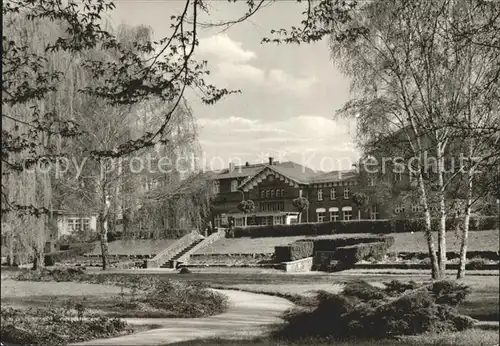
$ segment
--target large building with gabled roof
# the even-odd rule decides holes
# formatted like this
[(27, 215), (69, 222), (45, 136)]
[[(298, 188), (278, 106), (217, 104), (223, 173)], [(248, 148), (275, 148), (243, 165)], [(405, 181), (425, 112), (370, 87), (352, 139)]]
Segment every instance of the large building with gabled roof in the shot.
[[(357, 171), (318, 172), (292, 161), (278, 162), (269, 157), (269, 162), (260, 164), (247, 164), (240, 166), (230, 165), (227, 169), (210, 172), (210, 176), (214, 183), (215, 198), (213, 212), (213, 222), (216, 227), (224, 227), (233, 219), (236, 226), (245, 224), (245, 220), (248, 225), (258, 225), (292, 223), (299, 221), (299, 213), (293, 205), (293, 200), (299, 197), (306, 197), (309, 202), (309, 208), (300, 215), (301, 222), (319, 222), (345, 220), (351, 220), (359, 217), (358, 211), (351, 198), (353, 193), (358, 189)], [(238, 210), (238, 204), (243, 200), (252, 200), (256, 206), (254, 212), (246, 215)]]

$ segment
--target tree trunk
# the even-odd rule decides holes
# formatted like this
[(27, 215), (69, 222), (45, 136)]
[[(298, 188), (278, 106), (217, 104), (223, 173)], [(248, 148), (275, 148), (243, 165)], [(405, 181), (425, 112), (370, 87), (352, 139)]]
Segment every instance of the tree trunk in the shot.
[(425, 236), (427, 243), (429, 255), (431, 262), (431, 273), (432, 279), (437, 280), (441, 279), (441, 274), (437, 259), (432, 232), (431, 223), (431, 217), (427, 200), (425, 187), (422, 174), (421, 172), (418, 176), (418, 180), (420, 192), (422, 196), (423, 205), (424, 209), (424, 215), (425, 219), (424, 228)]
[(440, 272), (443, 277), (446, 271), (446, 264), (447, 260), (446, 253), (446, 219), (447, 215), (445, 202), (444, 181), (444, 176), (443, 178), (444, 170), (444, 153), (441, 147), (441, 143), (438, 143), (436, 151), (437, 155), (437, 172), (438, 180), (439, 196), (440, 216), (438, 232), (438, 263)]
[[(465, 214), (462, 232), (461, 236), (460, 255), (459, 266), (457, 274), (457, 279), (460, 279), (464, 277), (466, 268), (467, 258), (468, 234), (470, 226), (470, 218), (472, 201), (473, 177), (473, 167), (469, 167), (467, 173), (467, 194), (465, 210)], [(469, 164), (473, 164), (470, 162), (472, 155), (472, 151), (471, 144), (469, 144)]]
[(102, 270), (106, 270), (108, 266), (109, 262), (108, 254), (109, 254), (108, 248), (107, 233), (107, 227), (105, 227), (105, 217), (101, 214), (99, 214), (98, 219), (100, 234), (101, 257), (102, 261)]
[(11, 266), (11, 268), (14, 264), (14, 238), (12, 232), (10, 232), (9, 237), (9, 266)]
[(35, 250), (34, 252), (33, 265), (32, 269), (35, 270), (41, 270), (44, 266), (44, 253), (42, 249), (41, 251), (38, 245), (37, 245)]

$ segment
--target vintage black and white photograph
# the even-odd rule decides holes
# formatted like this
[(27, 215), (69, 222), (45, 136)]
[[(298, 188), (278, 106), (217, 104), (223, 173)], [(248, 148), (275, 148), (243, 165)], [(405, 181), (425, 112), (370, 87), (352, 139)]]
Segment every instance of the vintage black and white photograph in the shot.
[(275, 346), (499, 346), (500, 304), (500, 0), (6, 0), (2, 2), (1, 318), (0, 346), (73, 345), (199, 346), (218, 345)]

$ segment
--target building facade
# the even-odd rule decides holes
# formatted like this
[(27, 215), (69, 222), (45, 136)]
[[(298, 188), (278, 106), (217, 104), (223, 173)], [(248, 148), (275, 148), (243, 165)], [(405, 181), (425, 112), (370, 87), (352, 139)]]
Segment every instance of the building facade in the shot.
[[(364, 208), (359, 208), (353, 203), (352, 196), (358, 189), (358, 174), (354, 171), (316, 172), (309, 168), (293, 162), (276, 162), (271, 157), (266, 164), (247, 164), (240, 166), (231, 165), (228, 169), (211, 173), (215, 196), (212, 221), (215, 227), (225, 227), (234, 219), (234, 225), (269, 225), (300, 222), (321, 222), (347, 220), (351, 220), (379, 215), (372, 214)], [(245, 214), (238, 210), (238, 204), (243, 200), (253, 200), (256, 209), (251, 213)], [(293, 206), (293, 200), (299, 197), (305, 197), (309, 202), (309, 208), (301, 213)]]
[(64, 236), (73, 235), (77, 234), (90, 236), (96, 233), (97, 227), (97, 214), (94, 213), (86, 214), (62, 211), (54, 211), (55, 227), (50, 227), (50, 233), (48, 236), (48, 240), (57, 240)]

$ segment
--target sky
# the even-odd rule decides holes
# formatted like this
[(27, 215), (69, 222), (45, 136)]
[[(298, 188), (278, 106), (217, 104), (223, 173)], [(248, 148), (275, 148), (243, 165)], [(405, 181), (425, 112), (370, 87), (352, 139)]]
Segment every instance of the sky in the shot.
[[(251, 163), (264, 162), (270, 156), (279, 161), (294, 161), (318, 170), (326, 171), (349, 168), (358, 156), (354, 143), (354, 125), (334, 119), (335, 113), (349, 99), (349, 80), (336, 69), (330, 56), (327, 41), (305, 45), (289, 45), (261, 44), (261, 39), (269, 35), (271, 29), (288, 28), (293, 25), (299, 25), (304, 5), (291, 1), (279, 1), (259, 11), (250, 19), (226, 30), (210, 28), (200, 31), (199, 44), (196, 58), (207, 60), (210, 71), (210, 81), (220, 88), (239, 89), (241, 93), (228, 96), (214, 105), (203, 105), (195, 93), (188, 93), (187, 100), (199, 124), (199, 138), (206, 160), (216, 166), (228, 166), (229, 160), (239, 164), (247, 161)], [(118, 0), (116, 9), (110, 15), (112, 24), (147, 25), (152, 28), (155, 40), (169, 33), (170, 16), (179, 12), (184, 4), (183, 0)], [(210, 22), (239, 18), (246, 11), (242, 4), (219, 1), (207, 1), (210, 9)]]

